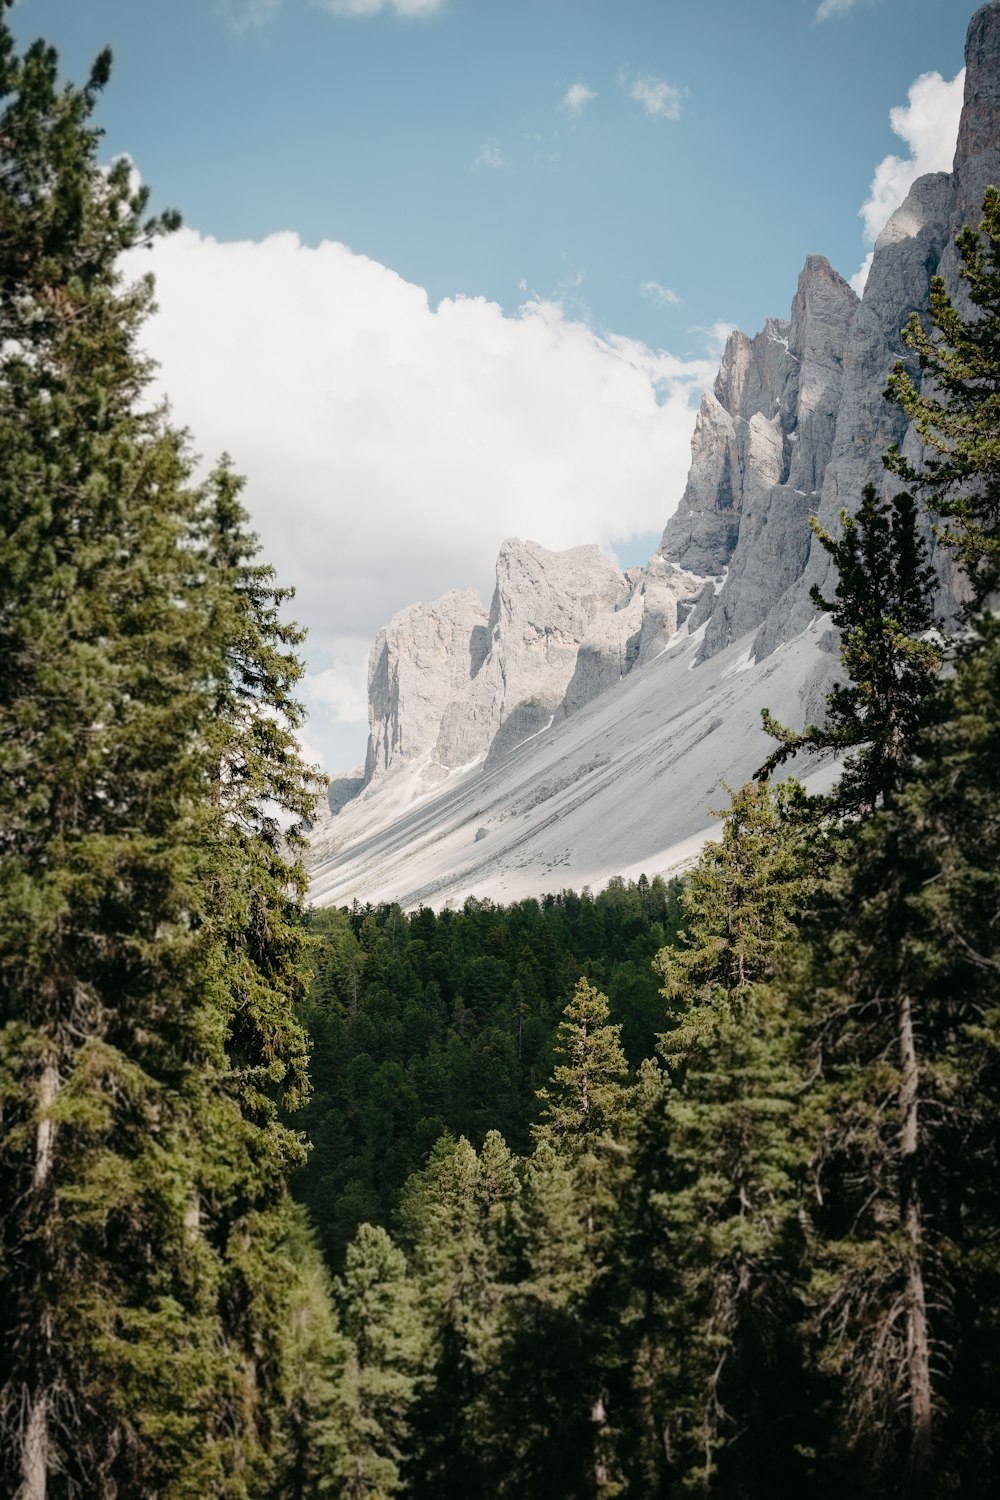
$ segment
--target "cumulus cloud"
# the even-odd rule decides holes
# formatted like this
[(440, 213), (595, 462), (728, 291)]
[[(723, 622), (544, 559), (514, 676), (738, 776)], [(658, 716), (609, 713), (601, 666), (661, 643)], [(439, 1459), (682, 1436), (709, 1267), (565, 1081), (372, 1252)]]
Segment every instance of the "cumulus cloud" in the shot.
[(219, 0), (217, 9), (234, 31), (239, 32), (261, 28), (275, 18), (284, 0)]
[(507, 166), (500, 143), (494, 138), (490, 138), (482, 143), (477, 154), (472, 163), (473, 170), (478, 170), (485, 167), (494, 170), (500, 170)]
[(329, 642), (324, 655), (331, 664), (309, 671), (304, 680), (306, 697), (314, 708), (322, 709), (333, 722), (353, 724), (365, 721), (367, 712), (367, 701), (362, 674), (367, 663), (368, 643), (351, 636), (335, 637)]
[(597, 97), (596, 91), (591, 90), (583, 81), (578, 81), (567, 90), (561, 101), (561, 106), (571, 115), (580, 115), (587, 105)]
[(299, 686), (300, 696), (308, 715), (306, 732), (310, 737), (310, 743), (323, 747), (319, 754), (311, 756), (311, 760), (324, 765), (330, 771), (347, 770), (364, 759), (365, 733), (367, 726), (367, 663), (371, 641), (365, 636), (332, 632), (325, 635), (323, 647), (309, 647), (310, 666)]
[(431, 307), (426, 292), (384, 266), (332, 241), (308, 248), (289, 232), (258, 242), (224, 243), (185, 229), (132, 256), (128, 269), (156, 273), (158, 312), (147, 326), (146, 340), (179, 423), (188, 427), (207, 462), (226, 449), (248, 479), (245, 501), (281, 581), (297, 586), (294, 614), (307, 628), (309, 739), (322, 747), (329, 770), (353, 764), (364, 754), (364, 665), (374, 632), (402, 607), (456, 588), (477, 587), (488, 604), (498, 546), (507, 535), (525, 536), (554, 549), (595, 541), (607, 548), (662, 527), (684, 488), (695, 400), (714, 375), (714, 360), (684, 360), (634, 341), (599, 335), (552, 303), (531, 299), (513, 316), (483, 298), (452, 298)]
[(314, 6), (340, 17), (370, 17), (386, 11), (405, 17), (420, 17), (435, 14), (443, 8), (444, 0), (310, 0)]
[[(909, 88), (907, 104), (894, 107), (888, 115), (893, 132), (908, 146), (908, 156), (888, 155), (877, 165), (868, 196), (858, 213), (863, 220), (865, 241), (872, 246), (888, 219), (904, 200), (914, 181), (924, 173), (950, 170), (953, 162), (963, 98), (965, 73), (963, 68), (953, 80), (947, 82), (937, 71), (920, 75)], [(851, 283), (860, 294), (866, 281), (872, 258), (870, 251)]]
[(875, 3), (875, 0), (822, 0), (815, 14), (815, 21), (820, 22), (846, 14), (861, 4), (869, 5)]
[(649, 300), (658, 308), (662, 308), (668, 305), (679, 305), (682, 300), (676, 292), (655, 280), (649, 279), (641, 282), (639, 289), (641, 295)]
[(677, 120), (681, 117), (682, 91), (664, 80), (652, 75), (642, 75), (630, 81), (624, 71), (620, 76), (622, 85), (628, 88), (629, 97), (640, 104), (649, 117), (671, 120)]

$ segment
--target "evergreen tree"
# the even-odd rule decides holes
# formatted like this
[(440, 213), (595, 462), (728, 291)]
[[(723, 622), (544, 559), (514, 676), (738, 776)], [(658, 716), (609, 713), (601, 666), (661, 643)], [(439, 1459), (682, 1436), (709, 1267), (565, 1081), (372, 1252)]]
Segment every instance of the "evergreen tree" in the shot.
[(894, 796), (917, 732), (926, 717), (926, 702), (940, 666), (942, 651), (932, 632), (934, 571), (927, 562), (926, 546), (918, 532), (916, 507), (910, 494), (900, 493), (891, 500), (880, 499), (873, 485), (867, 485), (856, 517), (841, 511), (841, 537), (836, 540), (813, 520), (813, 532), (837, 566), (835, 598), (829, 601), (816, 586), (811, 595), (817, 608), (828, 612), (841, 634), (840, 658), (850, 681), (836, 685), (828, 697), (824, 726), (809, 725), (804, 731), (792, 731), (777, 723), (766, 708), (763, 712), (764, 728), (781, 742), (757, 774), (763, 778), (799, 751), (855, 751), (846, 758), (834, 800), (840, 809), (854, 813), (872, 809)]
[(925, 447), (920, 465), (910, 463), (895, 445), (886, 457), (887, 468), (927, 494), (931, 508), (944, 519), (943, 538), (959, 559), (971, 587), (970, 612), (974, 615), (1000, 587), (1000, 453), (996, 434), (1000, 428), (1000, 388), (998, 384), (998, 337), (1000, 333), (1000, 190), (994, 186), (986, 189), (981, 224), (964, 228), (956, 240), (966, 294), (976, 313), (964, 318), (938, 275), (931, 284), (929, 331), (915, 312), (903, 332), (904, 343), (916, 353), (922, 378), (919, 387), (902, 362), (897, 363), (885, 392), (910, 416)]
[(596, 1288), (593, 1246), (581, 1213), (579, 1182), (571, 1160), (546, 1141), (541, 1141), (525, 1165), (523, 1189), (515, 1209), (516, 1232), (520, 1253), (501, 1315), (494, 1417), (495, 1428), (505, 1434), (504, 1463), (494, 1495), (512, 1500), (549, 1500), (613, 1493), (605, 1406), (597, 1406), (595, 1394), (607, 1381), (607, 1304), (601, 1302), (605, 1287)]
[(945, 1297), (931, 1296), (932, 1368), (937, 1381), (939, 1445), (936, 1457), (939, 1488), (975, 1497), (990, 1495), (1000, 1482), (1000, 1416), (994, 1394), (1000, 1382), (1000, 1253), (996, 1231), (1000, 1218), (1000, 989), (1000, 944), (1000, 628), (987, 616), (974, 638), (962, 647), (936, 723), (922, 741), (922, 774), (909, 790), (903, 811), (913, 838), (924, 851), (925, 866), (913, 896), (913, 926), (922, 933), (922, 987), (934, 991), (938, 1024), (929, 1038), (918, 1032), (924, 1048), (930, 1041), (936, 1084), (920, 1127), (920, 1190), (931, 1217), (928, 1256), (936, 1282), (944, 1281)]
[[(620, 1492), (610, 1407), (614, 1341), (610, 1327), (611, 1301), (608, 1295), (608, 1252), (616, 1208), (626, 1171), (622, 1145), (627, 1123), (631, 1092), (627, 1084), (627, 1064), (620, 1040), (621, 1025), (610, 1025), (608, 998), (581, 977), (563, 1015), (555, 1043), (556, 1064), (550, 1084), (538, 1092), (543, 1117), (533, 1131), (538, 1147), (548, 1146), (571, 1167), (576, 1211), (583, 1227), (582, 1262), (576, 1270), (580, 1280), (571, 1309), (582, 1323), (580, 1349), (563, 1382), (570, 1428), (578, 1430), (589, 1412), (590, 1438), (580, 1453), (584, 1467), (575, 1492), (599, 1497), (612, 1496)], [(561, 1213), (555, 1222), (538, 1222), (534, 1233), (543, 1240), (566, 1235)], [(557, 1350), (549, 1350), (545, 1365)]]
[(521, 1188), (513, 1160), (500, 1136), (490, 1133), (479, 1157), (467, 1140), (440, 1140), (426, 1168), (408, 1181), (399, 1211), (430, 1336), (427, 1379), (413, 1419), (419, 1447), (409, 1475), (409, 1492), (416, 1497), (485, 1500), (496, 1492), (505, 1461), (504, 1438), (492, 1418), (492, 1393), (497, 1376), (500, 1315), (509, 1276), (514, 1208)]
[(620, 1041), (621, 1025), (610, 1025), (608, 998), (583, 978), (579, 980), (556, 1034), (555, 1052), (558, 1059), (550, 1084), (537, 1092), (542, 1108), (541, 1122), (533, 1129), (536, 1142), (548, 1142), (572, 1163), (578, 1176), (581, 1213), (589, 1236), (598, 1235), (611, 1202), (610, 1181), (616, 1136), (620, 1133), (628, 1109), (627, 1062)]
[(336, 1283), (336, 1301), (345, 1346), (334, 1420), (328, 1440), (335, 1456), (331, 1468), (335, 1493), (347, 1500), (382, 1500), (400, 1491), (410, 1436), (410, 1414), (416, 1398), (426, 1341), (413, 1285), (402, 1252), (395, 1247), (384, 1229), (363, 1224), (348, 1249), (344, 1274)]
[(801, 1186), (808, 1157), (807, 1132), (800, 1112), (802, 1019), (777, 981), (805, 962), (795, 925), (810, 890), (801, 830), (786, 812), (801, 796), (792, 783), (772, 797), (766, 785), (753, 782), (734, 795), (720, 845), (708, 845), (682, 893), (683, 946), (659, 956), (671, 1025), (660, 1040), (667, 1075), (648, 1066), (643, 1075), (634, 1149), (635, 1174), (623, 1252), (632, 1284), (629, 1336), (633, 1374), (631, 1467), (637, 1483), (739, 1497), (791, 1492), (809, 1475), (797, 1450), (805, 1424)]
[[(904, 632), (885, 654), (861, 651), (848, 661), (854, 701), (874, 703), (877, 759), (854, 764), (853, 805), (871, 816), (846, 830), (825, 932), (816, 1031), (825, 1123), (816, 1159), (817, 1300), (826, 1366), (836, 1373), (841, 1402), (841, 1484), (860, 1484), (871, 1495), (927, 1496), (954, 1481), (949, 1398), (969, 1322), (968, 1275), (978, 1255), (966, 1253), (967, 1187), (954, 1168), (971, 1142), (965, 1123), (988, 1115), (989, 1074), (967, 1050), (970, 1028), (985, 1041), (992, 1012), (976, 979), (992, 961), (981, 919), (997, 910), (988, 879), (952, 879), (970, 845), (964, 819), (990, 830), (991, 793), (953, 753), (945, 771), (940, 747), (954, 743), (949, 723), (964, 684), (985, 680), (995, 626), (980, 615), (977, 633), (961, 646), (955, 683), (934, 683), (934, 654), (915, 655), (911, 636), (922, 623), (919, 596), (932, 585), (921, 555), (908, 545), (888, 567), (886, 555), (839, 556), (846, 625), (863, 618), (864, 589), (913, 597), (910, 615), (893, 606), (889, 615)], [(932, 288), (933, 337), (914, 315), (905, 336), (932, 382), (919, 393), (900, 364), (886, 394), (899, 400), (932, 453), (920, 470), (891, 449), (885, 464), (913, 487), (928, 491), (932, 507), (950, 523), (944, 534), (970, 576), (972, 618), (995, 588), (999, 555), (996, 452), (998, 197), (988, 191), (981, 234), (963, 230), (958, 243), (971, 298), (985, 316), (965, 322), (937, 278)], [(889, 662), (903, 696), (894, 713), (881, 687), (881, 662)], [(956, 934), (977, 928), (978, 966)], [(989, 738), (988, 720), (972, 720), (980, 745)], [(958, 887), (971, 903), (961, 917), (952, 901)], [(849, 570), (860, 560), (859, 586)], [(959, 1486), (974, 1484), (968, 1468)]]
[(304, 1151), (279, 1114), (305, 1093), (305, 1042), (289, 1007), (303, 974), (296, 833), (282, 834), (275, 809), (302, 819), (313, 791), (294, 748), (297, 633), (277, 618), (283, 596), (254, 558), (235, 479), (224, 465), (200, 488), (183, 438), (145, 396), (150, 371), (136, 348), (152, 287), (122, 283), (118, 254), (176, 221), (148, 218), (145, 190), (133, 191), (126, 162), (101, 170), (92, 115), (111, 63), (103, 53), (84, 88), (59, 88), (55, 52), (39, 41), (18, 57), (0, 4), (0, 146), (4, 187), (0, 218), (0, 516), (0, 1190), (6, 1205), (0, 1261), (0, 1486), (28, 1500), (76, 1494), (277, 1495), (290, 1456), (281, 1425), (303, 1390), (283, 1361), (305, 1353), (273, 1338), (274, 1320), (309, 1298), (310, 1268), (295, 1269), (285, 1181)]
[(953, 1307), (948, 1262), (952, 1260), (946, 1190), (935, 1165), (954, 1131), (955, 1045), (962, 1013), (962, 994), (940, 984), (940, 962), (921, 912), (920, 892), (935, 875), (923, 842), (911, 825), (904, 793), (895, 809), (879, 812), (852, 830), (837, 877), (838, 899), (817, 964), (818, 1105), (823, 1115), (815, 1162), (816, 1190), (812, 1216), (817, 1235), (814, 1292), (825, 1367), (835, 1375), (840, 1393), (841, 1450), (856, 1455), (870, 1495), (933, 1495)]
[(983, 621), (983, 630), (960, 647), (955, 676), (942, 686), (934, 701), (934, 721), (917, 740), (917, 757), (893, 804), (849, 831), (817, 960), (817, 1103), (824, 1119), (814, 1165), (815, 1302), (822, 1361), (835, 1380), (840, 1435), (833, 1467), (840, 1483), (877, 1497), (989, 1493), (997, 1472), (996, 1422), (974, 1394), (992, 1379), (993, 1324), (983, 1312), (996, 1299), (998, 1264), (992, 1245), (997, 1217), (995, 1143), (997, 1083), (996, 934), (998, 903), (996, 871), (1000, 787), (996, 767), (996, 626)]

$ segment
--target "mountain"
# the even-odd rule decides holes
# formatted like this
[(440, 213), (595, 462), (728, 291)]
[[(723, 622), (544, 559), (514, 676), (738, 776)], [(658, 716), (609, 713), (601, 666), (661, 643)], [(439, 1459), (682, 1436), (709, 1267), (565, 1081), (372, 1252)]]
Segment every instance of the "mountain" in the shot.
[[(838, 667), (836, 635), (810, 602), (810, 587), (830, 588), (830, 561), (809, 530), (810, 515), (835, 530), (840, 508), (856, 509), (866, 482), (891, 488), (880, 458), (892, 441), (917, 458), (920, 441), (882, 390), (896, 359), (912, 360), (899, 335), (912, 310), (927, 309), (931, 277), (940, 273), (960, 296), (954, 234), (976, 220), (986, 184), (1000, 181), (1000, 2), (993, 0), (973, 16), (967, 36), (965, 97), (953, 171), (921, 177), (881, 233), (861, 300), (820, 255), (807, 258), (787, 319), (771, 319), (753, 339), (736, 330), (727, 341), (714, 389), (704, 394), (694, 429), (689, 482), (649, 564), (623, 573), (593, 546), (556, 553), (517, 539), (503, 543), (489, 614), (472, 590), (402, 610), (377, 636), (369, 660), (369, 749), (363, 777), (334, 783), (330, 811), (313, 833), (312, 898), (318, 904), (385, 899), (437, 905), (472, 894), (507, 900), (561, 886), (600, 882), (611, 875), (666, 872), (689, 859), (713, 825), (711, 810), (762, 761), (769, 745), (758, 724), (764, 704), (785, 722), (802, 723), (819, 714)], [(937, 554), (940, 614), (953, 615), (959, 586), (946, 555)]]

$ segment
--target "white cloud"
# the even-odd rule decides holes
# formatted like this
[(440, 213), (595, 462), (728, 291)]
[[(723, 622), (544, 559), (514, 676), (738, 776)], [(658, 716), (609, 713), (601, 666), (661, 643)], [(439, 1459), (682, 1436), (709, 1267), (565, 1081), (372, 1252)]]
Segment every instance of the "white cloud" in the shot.
[(870, 5), (876, 3), (876, 0), (821, 0), (815, 15), (815, 21), (820, 22), (848, 13), (860, 4)]
[(683, 94), (681, 90), (661, 79), (651, 75), (639, 76), (630, 83), (623, 72), (620, 77), (623, 86), (627, 86), (630, 98), (639, 103), (649, 117), (676, 120), (680, 119)]
[(848, 282), (859, 298), (862, 296), (869, 276), (874, 257), (874, 250), (869, 250), (857, 271), (848, 278)]
[(359, 637), (344, 636), (334, 642), (333, 648), (325, 654), (333, 659), (332, 664), (307, 673), (303, 681), (303, 692), (310, 704), (323, 709), (336, 722), (354, 724), (367, 722), (367, 699), (359, 669), (365, 670), (370, 643), (365, 637), (363, 648)]
[(712, 324), (708, 331), (711, 347), (715, 353), (717, 359), (721, 356), (730, 337), (737, 329), (737, 324), (719, 320)]
[(331, 772), (345, 770), (363, 760), (367, 729), (367, 664), (371, 641), (369, 634), (332, 633), (326, 636), (323, 649), (310, 648), (310, 669), (299, 684), (299, 695), (308, 715), (306, 731), (310, 744), (322, 747), (319, 754), (310, 754), (310, 760), (322, 764)]
[(236, 32), (261, 28), (275, 18), (282, 6), (283, 0), (219, 0), (218, 10)]
[(708, 325), (697, 324), (689, 326), (689, 332), (702, 334), (707, 349), (717, 364), (723, 353), (727, 342), (731, 334), (737, 330), (738, 325), (724, 320), (720, 320)]
[(507, 165), (500, 144), (495, 138), (491, 138), (481, 144), (477, 154), (472, 163), (473, 170), (478, 170), (483, 167), (495, 170), (501, 170)]
[(561, 106), (569, 113), (573, 115), (580, 115), (586, 106), (597, 97), (596, 92), (591, 90), (584, 82), (578, 81), (569, 88), (561, 100)]
[(639, 288), (641, 295), (649, 299), (657, 308), (662, 308), (668, 305), (680, 305), (682, 300), (676, 292), (655, 280), (649, 279), (641, 282)]
[(290, 232), (258, 242), (222, 243), (185, 228), (131, 259), (131, 269), (156, 273), (159, 311), (147, 326), (146, 339), (176, 414), (208, 461), (225, 449), (248, 478), (246, 502), (280, 580), (298, 588), (293, 612), (308, 629), (310, 740), (322, 746), (329, 770), (355, 764), (364, 754), (364, 662), (375, 631), (402, 607), (453, 588), (478, 587), (488, 604), (497, 550), (506, 535), (521, 535), (555, 549), (592, 541), (607, 547), (662, 527), (684, 488), (695, 397), (716, 373), (713, 359), (686, 360), (626, 339), (600, 336), (553, 304), (531, 299), (513, 317), (485, 298), (448, 298), (432, 309), (425, 290), (337, 242), (307, 248)]
[[(424, 17), (436, 14), (444, 8), (445, 0), (307, 0), (311, 7), (341, 18), (363, 18), (372, 17), (386, 11), (401, 17)], [(274, 19), (283, 6), (284, 0), (216, 0), (217, 9), (236, 33), (261, 28)]]
[(311, 0), (314, 6), (340, 17), (367, 17), (376, 15), (386, 10), (403, 17), (417, 17), (433, 15), (443, 8), (445, 0)]
[[(896, 106), (890, 111), (889, 120), (894, 133), (908, 146), (908, 156), (887, 155), (877, 166), (869, 190), (869, 196), (858, 212), (863, 221), (865, 241), (872, 246), (891, 215), (902, 203), (914, 181), (924, 173), (950, 170), (953, 162), (963, 98), (965, 73), (963, 68), (953, 80), (947, 82), (937, 71), (920, 75), (909, 88), (907, 105)], [(872, 258), (870, 253), (850, 283), (860, 293), (866, 281)]]

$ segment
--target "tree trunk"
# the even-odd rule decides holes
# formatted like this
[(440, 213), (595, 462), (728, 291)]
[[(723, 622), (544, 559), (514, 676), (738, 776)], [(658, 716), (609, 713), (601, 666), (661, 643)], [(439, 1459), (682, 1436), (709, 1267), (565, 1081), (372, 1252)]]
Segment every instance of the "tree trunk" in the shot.
[(904, 993), (899, 1001), (899, 1039), (901, 1076), (899, 1090), (900, 1132), (900, 1218), (906, 1249), (906, 1355), (909, 1398), (910, 1440), (905, 1493), (914, 1500), (925, 1494), (930, 1469), (933, 1415), (928, 1324), (923, 1269), (922, 1225), (918, 1178), (919, 1073), (910, 996)]
[[(48, 1399), (43, 1380), (29, 1396), (27, 1418), (23, 1431), (21, 1453), (21, 1483), (17, 1493), (17, 1500), (45, 1500), (49, 1462)], [(55, 1057), (50, 1053), (44, 1060), (39, 1080), (38, 1093), (35, 1161), (32, 1176), (32, 1186), (36, 1193), (44, 1192), (52, 1171), (54, 1153), (55, 1125), (51, 1111), (58, 1095), (60, 1081)], [(49, 1342), (49, 1318), (47, 1312), (42, 1319), (41, 1335), (45, 1347)]]
[(45, 1392), (39, 1392), (32, 1398), (22, 1440), (21, 1465), (21, 1484), (17, 1492), (16, 1500), (45, 1500), (47, 1484), (48, 1460), (48, 1406)]
[(51, 1114), (59, 1089), (59, 1076), (55, 1058), (50, 1054), (44, 1061), (38, 1087), (38, 1120), (36, 1132), (36, 1153), (33, 1174), (33, 1187), (36, 1191), (44, 1188), (52, 1169), (55, 1131), (55, 1124)]

